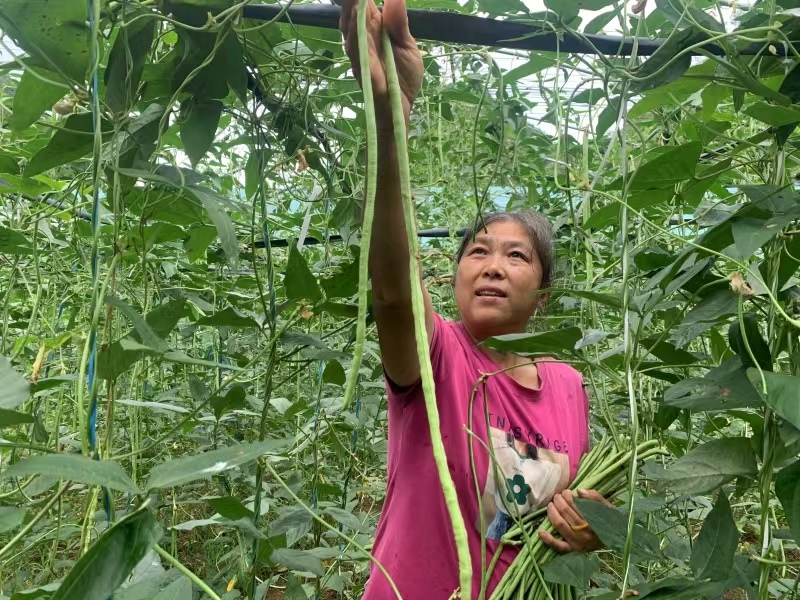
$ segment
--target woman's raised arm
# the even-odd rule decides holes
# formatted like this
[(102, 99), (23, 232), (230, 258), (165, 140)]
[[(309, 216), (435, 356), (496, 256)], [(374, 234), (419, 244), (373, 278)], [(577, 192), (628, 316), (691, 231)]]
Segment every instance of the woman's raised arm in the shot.
[[(373, 311), (377, 325), (383, 365), (390, 379), (399, 386), (410, 386), (419, 379), (420, 373), (416, 352), (411, 299), (408, 240), (406, 236), (390, 104), (382, 55), (382, 29), (387, 32), (392, 42), (403, 99), (404, 116), (407, 125), (414, 100), (421, 87), (423, 71), (422, 59), (415, 40), (410, 34), (404, 0), (385, 0), (382, 14), (372, 0), (344, 0), (340, 23), (346, 50), (351, 60), (356, 77), (361, 81), (362, 74), (359, 67), (357, 27), (357, 1), (367, 1), (367, 27), (371, 76), (378, 133), (377, 189), (369, 263), (373, 297)], [(423, 285), (427, 332), (430, 339), (434, 321), (431, 299)]]

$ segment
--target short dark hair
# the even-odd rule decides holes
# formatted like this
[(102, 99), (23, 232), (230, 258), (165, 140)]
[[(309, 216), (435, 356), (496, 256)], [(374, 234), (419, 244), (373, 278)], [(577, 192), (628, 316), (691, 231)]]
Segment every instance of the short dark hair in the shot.
[(552, 225), (546, 217), (537, 211), (524, 209), (514, 211), (489, 213), (476, 220), (475, 224), (464, 232), (456, 257), (456, 263), (460, 262), (468, 246), (473, 240), (477, 232), (496, 222), (515, 222), (522, 226), (529, 238), (542, 266), (542, 278), (541, 289), (551, 287), (555, 269), (554, 264), (553, 229)]

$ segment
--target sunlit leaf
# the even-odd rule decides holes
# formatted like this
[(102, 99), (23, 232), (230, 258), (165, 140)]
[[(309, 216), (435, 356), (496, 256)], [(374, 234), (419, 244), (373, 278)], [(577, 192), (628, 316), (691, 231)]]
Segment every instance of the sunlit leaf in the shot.
[(739, 538), (739, 532), (733, 517), (727, 495), (723, 492), (719, 492), (717, 501), (713, 508), (704, 521), (702, 528), (693, 546), (690, 563), (697, 579), (723, 580), (730, 576)]
[(42, 69), (36, 70), (38, 76), (33, 74), (30, 69), (26, 69), (15, 92), (14, 96), (12, 116), (9, 120), (9, 127), (14, 131), (19, 132), (36, 122), (43, 113), (50, 108), (68, 92), (68, 88), (62, 85), (54, 85), (60, 83), (58, 74)]
[(24, 402), (30, 395), (30, 384), (16, 371), (5, 357), (0, 356), (0, 408), (7, 409), (12, 409)]
[(701, 494), (712, 491), (736, 477), (742, 476), (753, 478), (757, 475), (756, 458), (749, 439), (742, 437), (713, 439), (700, 444), (678, 459), (666, 469), (657, 482), (660, 489), (665, 488), (677, 493)]

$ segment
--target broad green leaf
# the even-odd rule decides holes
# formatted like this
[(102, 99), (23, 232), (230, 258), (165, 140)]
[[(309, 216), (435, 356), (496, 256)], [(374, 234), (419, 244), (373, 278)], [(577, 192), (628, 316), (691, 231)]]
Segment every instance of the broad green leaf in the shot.
[(33, 254), (33, 248), (30, 240), (23, 233), (0, 226), (0, 254), (21, 255), (29, 255)]
[(127, 493), (136, 494), (141, 492), (116, 461), (108, 460), (96, 460), (77, 454), (51, 454), (47, 455), (29, 457), (11, 465), (0, 474), (2, 478), (27, 476), (32, 475), (47, 475), (84, 484), (101, 486)]
[(341, 364), (335, 360), (329, 360), (326, 365), (322, 375), (323, 382), (335, 385), (342, 386), (346, 383), (346, 374)]
[[(63, 126), (57, 129), (47, 145), (32, 156), (25, 169), (25, 176), (31, 177), (53, 168), (75, 161), (91, 152), (94, 144), (94, 121), (91, 113), (72, 114), (65, 120)], [(100, 126), (104, 135), (112, 130), (111, 124), (103, 119)]]
[(779, 127), (784, 125), (796, 123), (800, 121), (800, 111), (789, 107), (775, 105), (762, 101), (758, 101), (745, 107), (743, 112), (756, 119), (774, 127)]
[(216, 419), (219, 420), (225, 412), (232, 410), (244, 408), (246, 405), (245, 401), (246, 391), (242, 385), (234, 385), (225, 396), (216, 396), (211, 399), (210, 403), (214, 411)]
[(160, 353), (166, 352), (169, 348), (166, 342), (159, 336), (153, 330), (148, 322), (141, 315), (128, 305), (117, 297), (111, 296), (106, 298), (106, 302), (114, 307), (122, 313), (129, 319), (140, 337), (142, 343), (148, 348)]
[(11, 409), (23, 403), (30, 395), (30, 384), (20, 375), (16, 371), (5, 357), (0, 356), (0, 408), (7, 409)]
[(739, 532), (736, 526), (726, 494), (720, 490), (716, 503), (704, 521), (702, 528), (693, 546), (690, 564), (697, 579), (723, 580), (729, 577), (732, 569), (739, 539)]
[(282, 512), (279, 517), (272, 521), (269, 525), (269, 535), (273, 537), (286, 533), (292, 529), (299, 528), (309, 527), (313, 521), (312, 515), (305, 508), (299, 507), (286, 509)]
[(288, 262), (284, 282), (287, 298), (292, 299), (306, 299), (315, 303), (322, 300), (322, 294), (317, 283), (316, 279), (310, 270), (302, 254), (297, 250), (296, 245), (292, 244), (290, 248)]
[(59, 77), (56, 73), (42, 69), (37, 69), (38, 77), (28, 67), (23, 74), (19, 84), (15, 90), (12, 115), (8, 123), (12, 131), (19, 132), (36, 122), (42, 114), (68, 93), (69, 89), (63, 85), (55, 85), (44, 80), (60, 83)]
[(286, 445), (286, 440), (271, 440), (271, 441), (243, 444), (215, 450), (192, 456), (177, 458), (157, 465), (151, 471), (146, 490), (151, 490), (181, 485), (190, 481), (207, 477), (254, 460), (266, 454), (273, 453)]
[(718, 367), (712, 369), (702, 378), (687, 378), (665, 390), (663, 405), (668, 406), (696, 410), (714, 411), (719, 410), (729, 410), (739, 408), (753, 408), (762, 406), (762, 399), (748, 378), (746, 370), (738, 358), (731, 358)]
[(631, 91), (635, 94), (670, 83), (681, 77), (691, 65), (691, 55), (687, 53), (676, 57), (681, 51), (707, 37), (695, 27), (689, 27), (681, 30), (675, 29), (668, 39), (663, 42), (653, 54), (635, 72), (637, 79), (631, 83)]
[(0, 506), (0, 534), (6, 533), (12, 531), (22, 524), (26, 513), (26, 508), (22, 507)]
[(192, 600), (193, 598), (192, 582), (188, 577), (183, 576), (173, 582), (153, 597), (153, 600)]
[(538, 53), (530, 53), (528, 61), (512, 69), (503, 75), (503, 81), (504, 85), (509, 85), (523, 78), (534, 74), (554, 65), (556, 61), (554, 57), (544, 56)]
[(577, 104), (587, 104), (592, 106), (605, 97), (605, 91), (601, 88), (592, 88), (588, 89), (585, 89), (572, 97), (572, 103)]
[[(596, 501), (581, 499), (575, 499), (576, 504), (580, 512), (603, 543), (616, 552), (622, 553), (626, 542), (628, 517), (616, 509)], [(662, 557), (657, 536), (640, 525), (636, 523), (633, 533), (631, 555), (635, 562), (655, 560)]]
[(704, 298), (686, 314), (682, 322), (675, 329), (669, 339), (678, 347), (683, 347), (714, 325), (730, 315), (736, 313), (738, 308), (738, 296), (732, 292), (729, 286), (722, 286)]
[(545, 0), (544, 5), (548, 8), (553, 11), (563, 20), (567, 21), (577, 16), (580, 10), (584, 10), (595, 11), (604, 8), (613, 4), (612, 0)]
[(751, 383), (760, 393), (762, 389), (762, 374), (766, 385), (766, 393), (764, 400), (778, 415), (796, 427), (800, 429), (800, 376), (781, 374), (764, 371), (760, 374), (756, 368), (750, 368), (747, 372)]
[(273, 562), (282, 565), (291, 570), (297, 572), (306, 572), (321, 577), (325, 575), (326, 570), (320, 559), (316, 557), (308, 551), (285, 548), (280, 548), (272, 552), (270, 559)]
[(193, 262), (206, 256), (206, 251), (209, 246), (217, 236), (217, 232), (215, 228), (210, 226), (199, 226), (190, 230), (189, 235), (184, 242), (184, 248), (187, 254), (188, 261)]
[[(694, 176), (697, 165), (702, 149), (702, 144), (696, 141), (673, 147), (641, 165), (631, 176), (630, 191), (665, 188), (689, 179)], [(623, 179), (620, 177), (608, 185), (607, 190), (621, 189)]]
[(503, 15), (522, 12), (528, 13), (529, 10), (521, 0), (478, 0), (478, 10), (481, 12), (485, 12), (492, 16)]
[(616, 309), (622, 309), (622, 299), (620, 295), (614, 294), (602, 293), (585, 290), (580, 290), (553, 288), (550, 291), (554, 300), (562, 296), (568, 296), (586, 299), (594, 303), (610, 307)]
[(236, 311), (233, 307), (229, 307), (209, 315), (198, 319), (197, 324), (218, 327), (222, 326), (234, 328), (242, 328), (259, 327), (254, 319), (250, 317), (242, 315)]
[(528, 334), (511, 334), (493, 337), (486, 340), (483, 345), (503, 352), (511, 352), (525, 356), (537, 354), (559, 353), (572, 351), (583, 336), (582, 331), (576, 327), (557, 329), (540, 333)]
[(187, 188), (202, 204), (217, 230), (218, 235), (222, 244), (222, 248), (229, 263), (234, 266), (238, 263), (239, 247), (233, 222), (230, 216), (222, 208), (219, 201), (214, 194), (202, 188), (194, 186), (188, 186)]
[(591, 576), (599, 569), (600, 565), (597, 555), (592, 553), (570, 552), (570, 553), (558, 555), (541, 567), (544, 579), (551, 583), (567, 585), (583, 590), (588, 587)]
[(87, 20), (88, 4), (85, 0), (64, 2), (51, 2), (47, 0), (4, 0), (0, 9), (0, 28), (14, 40), (20, 48), (52, 70), (59, 72), (83, 86), (89, 65), (90, 57), (90, 33)]
[(219, 515), (226, 519), (232, 520), (236, 520), (244, 518), (248, 518), (252, 519), (254, 515), (253, 511), (245, 507), (239, 499), (229, 496), (223, 497), (207, 498), (206, 501)]
[(157, 543), (160, 536), (160, 528), (149, 508), (145, 507), (125, 517), (105, 532), (75, 564), (53, 596), (51, 600), (107, 600), (125, 580), (148, 551)]
[(321, 280), (320, 284), (328, 299), (335, 298), (349, 298), (353, 296), (357, 293), (359, 276), (358, 271), (359, 266), (358, 257), (356, 256), (353, 261), (344, 266), (336, 273)]
[(747, 313), (743, 315), (744, 329), (743, 331), (737, 318), (730, 326), (728, 336), (730, 347), (739, 356), (743, 366), (748, 368), (757, 366), (751, 357), (751, 352), (761, 369), (772, 372), (773, 368), (771, 352), (759, 329), (756, 313)]
[(214, 140), (222, 109), (222, 103), (218, 100), (199, 100), (192, 98), (184, 103), (181, 113), (180, 136), (187, 154), (191, 161), (193, 166), (197, 165), (210, 148)]
[(107, 67), (104, 76), (106, 87), (105, 102), (112, 112), (123, 112), (127, 114), (128, 108), (134, 103), (143, 71), (146, 57), (151, 48), (155, 31), (155, 20), (146, 18), (135, 20), (137, 16), (130, 16), (131, 26), (119, 28), (115, 42), (109, 55)]
[(742, 437), (733, 437), (707, 441), (694, 448), (678, 459), (663, 472), (656, 483), (660, 489), (668, 489), (678, 494), (686, 493), (696, 495), (712, 491), (739, 476), (755, 478), (757, 474), (756, 458), (752, 448), (750, 439)]
[(353, 514), (345, 510), (335, 507), (327, 507), (324, 511), (324, 513), (330, 516), (344, 527), (359, 531), (362, 525), (360, 520)]
[(167, 302), (156, 306), (146, 315), (145, 320), (155, 334), (162, 339), (166, 338), (172, 331), (182, 317), (188, 316), (186, 301), (182, 299)]
[(792, 535), (795, 540), (800, 540), (800, 460), (798, 460), (780, 470), (775, 479), (775, 491), (783, 509), (791, 531)]
[(20, 424), (29, 423), (33, 423), (35, 419), (31, 414), (4, 409), (0, 409), (0, 428), (15, 426)]

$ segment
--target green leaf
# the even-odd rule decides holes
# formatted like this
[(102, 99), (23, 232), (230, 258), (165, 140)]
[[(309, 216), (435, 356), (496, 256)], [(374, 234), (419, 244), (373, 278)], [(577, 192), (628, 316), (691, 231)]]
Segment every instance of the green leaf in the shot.
[(184, 249), (190, 262), (193, 262), (201, 258), (205, 257), (207, 249), (217, 236), (217, 232), (215, 228), (210, 226), (199, 226), (190, 230), (189, 235), (184, 242)]
[(183, 576), (168, 585), (167, 587), (160, 591), (157, 595), (153, 597), (153, 600), (192, 600), (193, 596), (192, 583), (188, 577)]
[(145, 507), (125, 517), (105, 532), (71, 569), (51, 600), (107, 600), (126, 579), (148, 551), (152, 549), (160, 537), (160, 529), (149, 508)]
[(763, 375), (766, 386), (766, 394), (763, 401), (772, 408), (774, 412), (797, 428), (800, 428), (800, 376), (773, 373), (765, 370), (760, 375), (758, 369), (752, 368), (747, 371), (750, 381), (759, 392), (762, 390), (762, 384), (761, 375)]
[(353, 514), (345, 510), (335, 507), (327, 507), (324, 511), (324, 513), (330, 516), (343, 526), (357, 531), (361, 529), (362, 525), (360, 520)]
[(42, 114), (68, 93), (69, 89), (61, 85), (55, 85), (42, 79), (58, 82), (60, 77), (51, 71), (37, 68), (38, 77), (32, 73), (29, 66), (23, 74), (19, 84), (16, 89), (14, 95), (12, 116), (9, 120), (8, 125), (13, 132), (20, 132), (37, 121)]
[(225, 396), (216, 396), (212, 398), (210, 402), (215, 414), (216, 419), (219, 420), (225, 412), (236, 409), (240, 409), (246, 406), (245, 402), (246, 392), (242, 385), (237, 384), (230, 389)]
[(191, 161), (193, 166), (197, 165), (210, 148), (214, 140), (222, 109), (222, 102), (218, 100), (200, 100), (193, 98), (184, 103), (181, 111), (180, 136), (187, 154)]
[(27, 510), (23, 507), (0, 506), (0, 534), (12, 531), (22, 524)]
[(81, 483), (101, 486), (127, 493), (136, 494), (141, 492), (117, 462), (109, 460), (96, 460), (77, 454), (50, 454), (46, 455), (29, 457), (13, 464), (0, 474), (1, 478), (20, 477), (30, 475), (46, 475)]
[(585, 104), (592, 106), (605, 97), (605, 91), (601, 88), (589, 88), (591, 89), (586, 89), (573, 96), (571, 102), (574, 104)]
[(705, 34), (701, 33), (695, 26), (680, 30), (675, 29), (668, 39), (663, 42), (653, 54), (637, 69), (636, 74), (637, 79), (631, 83), (631, 91), (635, 94), (665, 85), (678, 79), (684, 74), (691, 65), (691, 56), (688, 52), (675, 59), (679, 52), (692, 45), (706, 38)]
[(23, 413), (5, 409), (0, 409), (0, 428), (14, 426), (26, 423), (33, 423), (35, 420), (33, 416), (27, 413)]
[(33, 250), (31, 242), (23, 233), (0, 226), (0, 253), (4, 254), (19, 255), (33, 255)]
[[(628, 525), (628, 517), (618, 510), (596, 501), (584, 499), (575, 499), (576, 504), (579, 510), (598, 537), (606, 546), (621, 554), (624, 550), (626, 542)], [(637, 523), (633, 532), (631, 555), (635, 562), (640, 562), (660, 559), (662, 555), (660, 550), (658, 537)]]
[(796, 541), (800, 539), (800, 460), (798, 460), (780, 470), (775, 479), (775, 491), (783, 509), (793, 537)]
[[(72, 162), (90, 153), (94, 143), (94, 125), (92, 113), (71, 114), (65, 121), (61, 128), (57, 129), (46, 146), (32, 156), (25, 169), (25, 177), (31, 177), (47, 170)], [(101, 123), (101, 129), (104, 134), (112, 132), (112, 125), (104, 119)]]
[(297, 250), (296, 245), (292, 244), (290, 248), (288, 262), (284, 282), (287, 298), (292, 299), (305, 299), (310, 300), (315, 303), (322, 300), (322, 294), (317, 283), (316, 279), (310, 270), (302, 254)]
[(773, 127), (779, 127), (784, 125), (793, 124), (800, 121), (800, 111), (789, 107), (779, 106), (762, 101), (758, 101), (745, 107), (743, 112), (752, 117)]
[[(631, 191), (665, 188), (693, 177), (702, 149), (702, 144), (698, 142), (691, 142), (677, 146), (659, 155), (655, 158), (643, 164), (632, 174), (630, 186)], [(609, 189), (619, 189), (610, 186)]]
[(166, 342), (159, 336), (153, 330), (149, 324), (141, 315), (128, 305), (117, 297), (112, 296), (108, 296), (105, 301), (114, 307), (129, 319), (140, 337), (142, 343), (147, 347), (158, 353), (166, 352), (169, 348)]
[(206, 501), (219, 515), (226, 519), (233, 520), (238, 520), (244, 518), (248, 518), (252, 519), (254, 515), (253, 511), (245, 507), (239, 499), (229, 496), (223, 497), (207, 498)]
[(490, 338), (484, 341), (484, 345), (502, 352), (510, 352), (526, 356), (537, 354), (559, 353), (566, 351), (572, 351), (583, 336), (582, 330), (574, 326), (569, 328), (557, 329), (540, 333), (528, 334), (509, 334)]
[(272, 521), (269, 525), (269, 535), (273, 537), (286, 533), (293, 529), (298, 528), (310, 527), (313, 520), (312, 515), (305, 508), (300, 507), (288, 509), (281, 513), (279, 517)]
[(726, 361), (718, 367), (711, 369), (703, 378), (687, 378), (665, 390), (663, 404), (667, 406), (696, 410), (710, 411), (760, 407), (762, 403), (760, 396), (748, 379), (747, 372), (739, 359), (733, 358)]
[(773, 371), (773, 364), (771, 352), (758, 327), (757, 315), (753, 313), (747, 313), (743, 315), (744, 329), (744, 336), (738, 319), (731, 324), (728, 335), (730, 347), (739, 356), (744, 368), (756, 367), (751, 357), (751, 351), (761, 369), (768, 371)]
[(323, 382), (335, 385), (342, 386), (346, 383), (346, 374), (341, 364), (335, 360), (329, 360), (326, 365), (322, 375)]
[(683, 320), (675, 329), (669, 338), (677, 347), (683, 347), (720, 321), (737, 312), (738, 306), (738, 296), (732, 292), (729, 286), (722, 286), (704, 298), (686, 314)]
[(542, 55), (538, 53), (530, 53), (528, 61), (512, 69), (503, 75), (503, 85), (509, 85), (523, 78), (534, 74), (554, 65), (556, 61), (551, 57)]
[(51, 2), (44, 0), (4, 0), (0, 9), (0, 28), (14, 39), (18, 46), (27, 52), (30, 56), (35, 57), (51, 70), (62, 73), (67, 77), (82, 85), (88, 69), (90, 58), (90, 33), (87, 21), (88, 7), (86, 1)]
[(716, 581), (728, 578), (732, 570), (739, 539), (739, 532), (736, 526), (726, 494), (720, 490), (716, 503), (704, 521), (702, 528), (693, 546), (690, 564), (697, 579), (711, 579)]
[[(105, 102), (112, 112), (126, 114), (135, 101), (143, 71), (145, 59), (152, 46), (155, 29), (155, 20), (147, 18), (135, 20), (137, 16), (128, 16), (132, 23), (128, 26), (119, 28), (115, 42), (109, 55), (107, 67), (104, 76), (106, 87)], [(147, 14), (142, 11), (140, 15)]]
[(30, 395), (30, 385), (27, 380), (17, 373), (8, 360), (4, 357), (0, 356), (0, 391), (0, 408), (11, 409), (23, 403)]
[(710, 440), (694, 448), (678, 459), (664, 471), (658, 479), (657, 484), (659, 489), (669, 489), (678, 494), (685, 493), (695, 495), (703, 494), (712, 491), (739, 476), (755, 478), (757, 474), (756, 458), (752, 448), (750, 439), (742, 437), (727, 438)]
[(553, 299), (557, 299), (563, 296), (568, 296), (586, 299), (594, 303), (610, 307), (616, 309), (622, 309), (622, 299), (620, 295), (614, 294), (601, 293), (585, 290), (577, 290), (569, 289), (553, 288), (550, 290)]
[(544, 579), (551, 583), (567, 585), (583, 590), (588, 588), (590, 578), (600, 567), (599, 560), (596, 554), (577, 552), (558, 555), (541, 567)]
[(527, 13), (529, 10), (521, 0), (478, 0), (478, 11), (487, 13), (491, 16), (495, 16), (523, 12)]
[(320, 282), (322, 288), (325, 292), (326, 298), (349, 298), (356, 294), (358, 290), (359, 274), (359, 265), (358, 256), (356, 256), (353, 261), (340, 268), (340, 270), (331, 276), (323, 279)]
[(207, 477), (254, 460), (266, 454), (272, 453), (286, 445), (286, 440), (271, 440), (269, 441), (238, 445), (211, 451), (196, 455), (170, 460), (154, 467), (151, 471), (146, 490), (151, 490), (181, 485), (190, 481)]
[(234, 267), (238, 263), (239, 247), (233, 222), (231, 218), (222, 208), (219, 201), (214, 194), (202, 188), (194, 186), (187, 186), (188, 191), (192, 193), (202, 204), (217, 230), (218, 235), (222, 244), (222, 248), (229, 263)]
[(243, 328), (258, 327), (257, 323), (253, 318), (239, 314), (233, 307), (228, 307), (209, 315), (198, 319), (197, 324), (199, 325), (219, 327), (222, 326), (234, 328)]
[(285, 548), (280, 548), (271, 553), (270, 560), (275, 563), (280, 564), (293, 571), (298, 572), (306, 572), (321, 577), (325, 575), (326, 570), (322, 563), (323, 562), (308, 551)]

